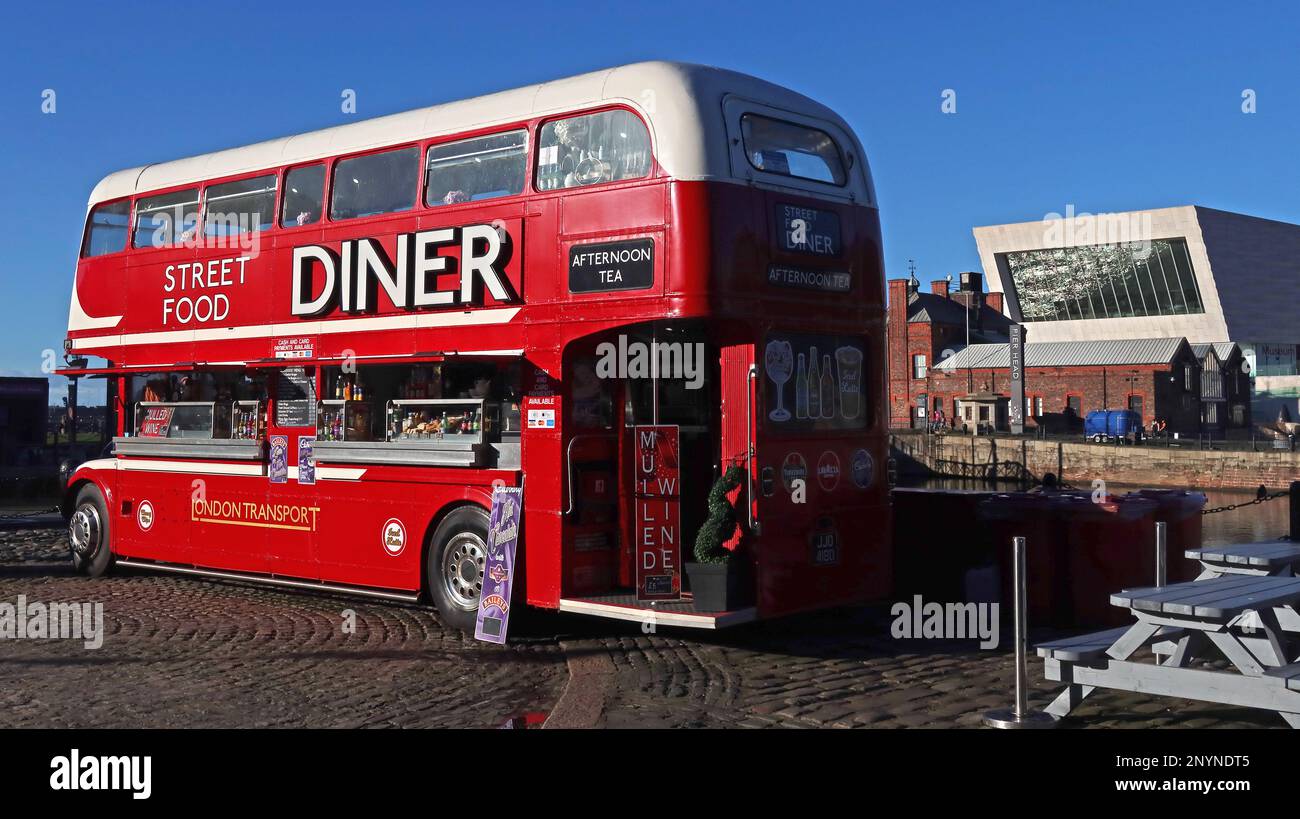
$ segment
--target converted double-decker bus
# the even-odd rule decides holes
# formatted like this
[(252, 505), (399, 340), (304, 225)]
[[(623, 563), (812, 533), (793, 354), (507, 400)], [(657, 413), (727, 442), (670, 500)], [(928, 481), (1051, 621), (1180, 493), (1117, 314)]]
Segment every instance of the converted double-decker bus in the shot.
[[(430, 603), (454, 627), (473, 629), (484, 581), (494, 487), (522, 487), (513, 603), (614, 618), (709, 628), (886, 596), (890, 580), (881, 233), (874, 190), (863, 148), (843, 118), (805, 96), (738, 72), (651, 61), (111, 174), (91, 194), (70, 305), (64, 376), (105, 379), (115, 436), (111, 456), (82, 464), (69, 476), (64, 502), (74, 566), (94, 577), (116, 565)], [(739, 487), (727, 496), (741, 532), (725, 565), (735, 592), (718, 611), (702, 604), (677, 565), (659, 565), (653, 588), (636, 585), (649, 522), (638, 505), (636, 430), (673, 428), (674, 526), (663, 561), (689, 561), (719, 477), (739, 467)]]

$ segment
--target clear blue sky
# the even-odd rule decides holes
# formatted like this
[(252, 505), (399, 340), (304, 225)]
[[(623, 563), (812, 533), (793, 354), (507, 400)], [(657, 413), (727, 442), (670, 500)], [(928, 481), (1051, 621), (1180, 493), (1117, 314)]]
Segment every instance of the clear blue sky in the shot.
[[(5, 239), (0, 257), (0, 374), (39, 374), (41, 350), (60, 347), (86, 196), (108, 172), (642, 59), (662, 58), (708, 63), (744, 71), (802, 91), (839, 111), (854, 127), (869, 152), (881, 205), (888, 273), (902, 276), (911, 257), (923, 279), (979, 267), (971, 227), (1040, 218), (1069, 206), (1089, 213), (1194, 203), (1300, 223), (1300, 12), (1286, 4), (980, 3), (690, 2), (370, 3), (127, 5), (34, 5), (0, 30), (0, 221)], [(340, 93), (349, 87), (359, 95), (357, 118), (340, 112)], [(1242, 114), (1241, 93), (1247, 87), (1257, 93), (1257, 114)], [(956, 91), (957, 114), (940, 113), (944, 88)], [(43, 90), (57, 92), (57, 114), (41, 113)]]

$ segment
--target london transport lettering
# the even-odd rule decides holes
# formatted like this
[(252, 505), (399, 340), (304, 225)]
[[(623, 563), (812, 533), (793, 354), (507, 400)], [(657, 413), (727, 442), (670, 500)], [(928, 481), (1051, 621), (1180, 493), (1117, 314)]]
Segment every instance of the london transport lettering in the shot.
[(637, 600), (679, 600), (681, 591), (680, 564), (681, 559), (679, 429), (676, 425), (634, 426), (635, 460), (634, 490), (636, 509), (635, 550)]
[(191, 502), (191, 521), (204, 523), (313, 532), (317, 530), (320, 507), (292, 504), (276, 504), (245, 501), (233, 501), (195, 498)]
[(475, 635), (478, 640), (499, 644), (506, 643), (511, 605), (514, 569), (522, 507), (522, 487), (508, 487), (498, 486), (493, 489), (487, 548), (488, 553), (484, 571)]

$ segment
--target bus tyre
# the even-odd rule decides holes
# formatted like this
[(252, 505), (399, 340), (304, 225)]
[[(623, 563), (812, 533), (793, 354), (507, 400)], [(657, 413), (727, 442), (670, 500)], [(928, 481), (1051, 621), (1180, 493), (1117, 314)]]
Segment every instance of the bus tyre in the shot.
[(442, 620), (449, 625), (471, 634), (475, 629), (483, 576), (486, 567), (489, 518), (488, 511), (478, 506), (465, 506), (451, 512), (437, 527), (429, 543), (427, 565), (427, 582), (430, 596)]
[(91, 577), (100, 577), (109, 570), (113, 562), (109, 533), (109, 518), (103, 498), (98, 488), (93, 485), (86, 485), (77, 495), (69, 522), (69, 540), (74, 569), (79, 573)]

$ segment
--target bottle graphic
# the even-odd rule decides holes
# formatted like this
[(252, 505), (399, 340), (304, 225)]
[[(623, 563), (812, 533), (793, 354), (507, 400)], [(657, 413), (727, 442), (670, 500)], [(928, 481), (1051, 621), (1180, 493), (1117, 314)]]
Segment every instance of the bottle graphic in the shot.
[(821, 418), (834, 418), (836, 414), (835, 399), (835, 381), (831, 366), (831, 360), (830, 355), (824, 355), (821, 374), (820, 393)]
[(796, 418), (805, 420), (808, 416), (808, 409), (809, 397), (807, 376), (804, 353), (799, 353), (797, 359), (797, 373), (795, 384)]
[(808, 399), (808, 417), (814, 419), (821, 418), (820, 381), (820, 374), (818, 368), (817, 348), (815, 346), (810, 349), (807, 383)]
[(861, 410), (860, 383), (861, 378), (863, 354), (860, 349), (849, 346), (842, 346), (836, 350), (838, 373), (840, 405), (842, 417), (848, 420), (857, 419)]

